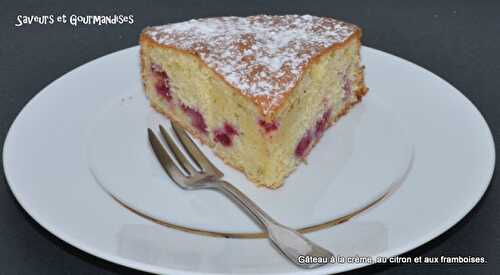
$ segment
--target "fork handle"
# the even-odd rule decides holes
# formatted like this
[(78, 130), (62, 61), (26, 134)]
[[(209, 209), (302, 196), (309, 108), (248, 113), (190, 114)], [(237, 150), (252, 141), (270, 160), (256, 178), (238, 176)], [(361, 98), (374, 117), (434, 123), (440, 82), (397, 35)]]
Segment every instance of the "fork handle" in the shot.
[[(303, 268), (312, 268), (320, 266), (324, 264), (326, 258), (328, 261), (334, 254), (314, 243), (295, 230), (285, 226), (275, 221), (248, 197), (238, 189), (228, 182), (223, 180), (218, 180), (211, 186), (227, 195), (236, 202), (244, 209), (254, 217), (267, 232), (269, 240), (290, 260), (297, 265)], [(322, 257), (322, 263), (304, 263), (305, 256)]]

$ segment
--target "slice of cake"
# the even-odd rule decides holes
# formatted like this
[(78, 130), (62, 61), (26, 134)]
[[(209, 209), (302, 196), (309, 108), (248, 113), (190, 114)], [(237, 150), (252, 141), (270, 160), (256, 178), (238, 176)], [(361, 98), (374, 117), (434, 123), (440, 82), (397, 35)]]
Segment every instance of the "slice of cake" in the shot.
[(258, 185), (273, 188), (279, 187), (287, 176), (303, 161), (328, 127), (360, 100), (367, 90), (363, 80), (363, 68), (360, 64), (360, 44), (361, 30), (354, 25), (329, 18), (296, 15), (276, 16), (259, 15), (244, 18), (238, 17), (207, 18), (147, 28), (142, 32), (140, 40), (142, 76), (145, 92), (154, 108), (182, 126), (203, 143), (212, 147), (216, 154), (228, 164), (241, 171), (252, 181)]

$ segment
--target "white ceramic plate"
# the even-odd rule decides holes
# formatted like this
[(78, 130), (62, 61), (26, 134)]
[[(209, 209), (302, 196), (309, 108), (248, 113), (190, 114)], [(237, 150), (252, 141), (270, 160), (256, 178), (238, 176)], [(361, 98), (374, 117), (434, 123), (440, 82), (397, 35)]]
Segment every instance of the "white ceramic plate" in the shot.
[[(333, 273), (361, 267), (366, 264), (330, 264), (316, 270), (301, 270), (279, 255), (265, 239), (225, 239), (184, 232), (163, 226), (138, 216), (115, 201), (110, 194), (139, 212), (168, 223), (198, 230), (237, 233), (255, 233), (259, 229), (237, 208), (221, 195), (210, 191), (183, 191), (170, 182), (149, 150), (145, 128), (167, 123), (166, 119), (152, 112), (142, 94), (138, 66), (138, 48), (134, 47), (95, 60), (68, 73), (40, 92), (23, 110), (12, 125), (5, 143), (3, 155), (5, 173), (13, 193), (26, 211), (45, 228), (67, 242), (87, 252), (111, 261), (134, 268), (157, 273), (186, 274), (227, 273), (292, 274), (314, 274)], [(363, 63), (367, 66), (366, 79), (370, 92), (359, 105), (328, 132), (309, 157), (309, 166), (302, 165), (287, 181), (284, 187), (276, 191), (253, 187), (242, 175), (225, 166), (204, 149), (230, 180), (279, 220), (294, 227), (303, 227), (324, 223), (364, 206), (380, 196), (405, 174), (404, 182), (388, 197), (380, 203), (347, 222), (308, 234), (310, 238), (341, 256), (392, 256), (408, 251), (439, 235), (460, 220), (477, 202), (485, 191), (491, 178), (495, 160), (493, 140), (487, 125), (478, 111), (461, 93), (440, 78), (413, 64), (388, 54), (369, 48), (363, 48)]]
[[(404, 125), (390, 108), (384, 105), (377, 95), (373, 94), (338, 123), (333, 131), (327, 131), (317, 148), (308, 158), (308, 165), (303, 165), (286, 180), (286, 184), (277, 190), (259, 188), (250, 182), (239, 172), (227, 166), (206, 147), (200, 146), (225, 175), (225, 179), (233, 183), (273, 217), (294, 228), (308, 227), (323, 224), (364, 207), (379, 198), (404, 176), (411, 162), (412, 153), (411, 140), (407, 135)], [(260, 231), (256, 224), (228, 199), (213, 191), (187, 192), (170, 180), (155, 157), (147, 138), (146, 129), (150, 128), (157, 129), (159, 124), (170, 125), (166, 118), (152, 109), (138, 84), (127, 94), (114, 98), (96, 114), (96, 119), (89, 129), (87, 141), (88, 163), (97, 180), (112, 195), (126, 205), (148, 216), (164, 222), (197, 230), (240, 234)], [(166, 209), (180, 209), (175, 211), (166, 211)]]

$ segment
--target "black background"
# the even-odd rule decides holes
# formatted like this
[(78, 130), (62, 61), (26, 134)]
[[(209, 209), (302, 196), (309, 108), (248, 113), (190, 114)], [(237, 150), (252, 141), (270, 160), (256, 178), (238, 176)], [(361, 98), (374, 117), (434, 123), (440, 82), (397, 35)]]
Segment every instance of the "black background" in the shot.
[[(11, 123), (24, 105), (45, 86), (70, 70), (91, 60), (115, 51), (136, 45), (141, 29), (146, 26), (186, 20), (193, 18), (225, 15), (280, 14), (310, 14), (333, 17), (355, 23), (364, 29), (364, 44), (396, 55), (420, 65), (447, 80), (465, 94), (479, 109), (491, 127), (497, 148), (500, 136), (500, 24), (500, 1), (260, 1), (106, 1), (89, 0), (76, 3), (65, 1), (22, 1), (0, 2), (0, 134), (3, 140)], [(14, 199), (2, 174), (0, 188), (0, 274), (127, 274), (135, 271), (98, 259), (64, 243), (43, 229), (29, 217)], [(488, 265), (377, 265), (354, 271), (361, 274), (453, 274), (457, 273), (497, 274), (500, 269), (500, 221), (499, 178), (494, 176), (491, 185), (481, 201), (461, 222), (436, 239), (406, 254), (410, 256), (470, 255), (488, 257)], [(133, 14), (135, 23), (131, 25), (89, 26), (82, 25), (75, 27), (68, 24), (14, 26), (17, 15), (45, 15), (50, 14), (69, 14), (90, 15)]]

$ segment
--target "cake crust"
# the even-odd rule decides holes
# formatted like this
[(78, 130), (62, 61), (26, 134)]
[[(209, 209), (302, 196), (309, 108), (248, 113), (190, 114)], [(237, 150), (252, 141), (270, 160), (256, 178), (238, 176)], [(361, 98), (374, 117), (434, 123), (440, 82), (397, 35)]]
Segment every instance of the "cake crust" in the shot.
[[(175, 50), (182, 54), (188, 54), (196, 58), (219, 78), (232, 88), (233, 92), (244, 96), (255, 104), (260, 114), (267, 120), (273, 120), (283, 107), (292, 90), (302, 79), (305, 71), (324, 55), (329, 54), (334, 50), (342, 47), (353, 39), (360, 40), (361, 36), (361, 29), (354, 25), (333, 19), (306, 15), (302, 16), (294, 15), (278, 16), (258, 15), (243, 18), (239, 17), (230, 17), (208, 18), (195, 20), (155, 27), (148, 27), (141, 33), (140, 40), (141, 45), (150, 43), (157, 47), (163, 47)], [(269, 34), (262, 38), (262, 33)], [(281, 42), (275, 41), (286, 39)]]

